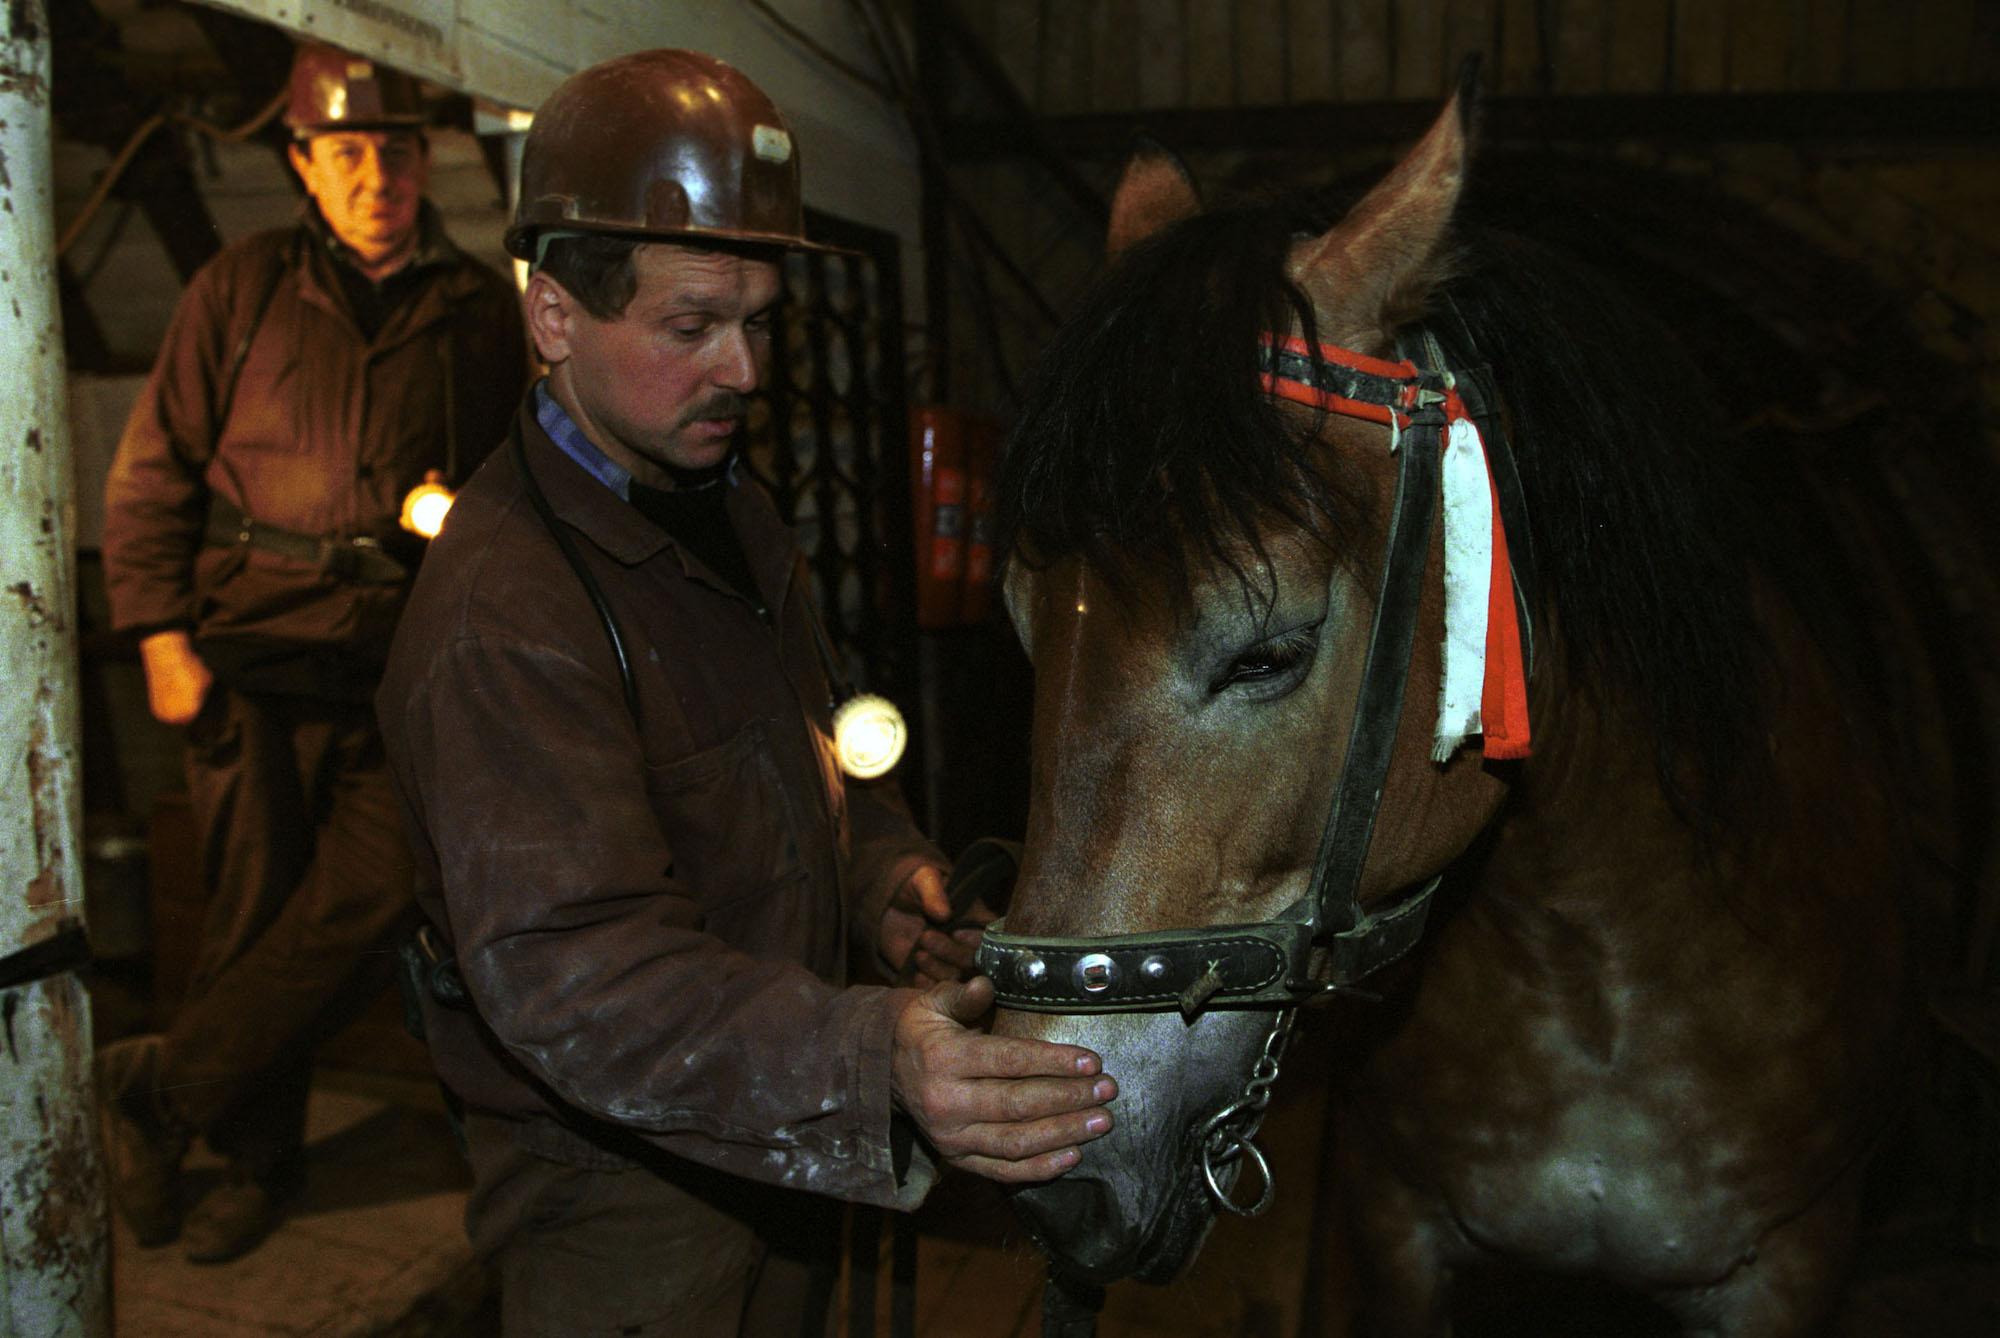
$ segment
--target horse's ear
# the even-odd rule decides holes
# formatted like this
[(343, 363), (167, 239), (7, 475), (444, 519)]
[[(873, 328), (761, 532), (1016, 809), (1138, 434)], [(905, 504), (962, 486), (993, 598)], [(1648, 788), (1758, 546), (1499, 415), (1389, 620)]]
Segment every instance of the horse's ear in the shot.
[(1291, 273), (1312, 300), (1324, 337), (1350, 342), (1399, 323), (1419, 310), (1435, 278), (1462, 184), (1469, 150), (1471, 110), (1475, 96), (1476, 64), (1468, 60), (1456, 93), (1421, 141), (1334, 228), (1294, 249)]
[(1176, 222), (1201, 212), (1201, 198), (1191, 173), (1176, 153), (1142, 136), (1125, 168), (1113, 198), (1106, 245), (1107, 259), (1115, 259), (1130, 246)]

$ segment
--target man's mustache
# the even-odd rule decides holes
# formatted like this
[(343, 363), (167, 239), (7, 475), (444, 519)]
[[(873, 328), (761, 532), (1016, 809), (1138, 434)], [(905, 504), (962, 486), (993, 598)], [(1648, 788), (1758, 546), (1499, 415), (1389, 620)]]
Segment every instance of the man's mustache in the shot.
[(734, 418), (740, 419), (747, 415), (748, 399), (741, 394), (725, 391), (713, 394), (697, 402), (683, 416), (682, 425), (709, 419)]

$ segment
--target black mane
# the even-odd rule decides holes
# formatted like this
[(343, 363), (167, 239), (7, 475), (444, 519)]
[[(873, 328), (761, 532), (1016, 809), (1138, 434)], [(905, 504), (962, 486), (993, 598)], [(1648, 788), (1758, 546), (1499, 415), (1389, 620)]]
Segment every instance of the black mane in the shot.
[[(1784, 534), (1744, 464), (1744, 445), (1728, 443), (1705, 383), (1670, 336), (1592, 273), (1520, 238), (1472, 230), (1454, 255), (1453, 274), (1431, 298), (1432, 322), (1442, 337), (1461, 320), (1507, 401), (1546, 614), (1552, 614), (1573, 679), (1628, 697), (1655, 732), (1662, 780), (1679, 806), (1702, 827), (1718, 827), (1757, 769), (1756, 729), (1771, 676), (1750, 594), (1753, 570), (1785, 571)], [(1257, 384), (1258, 333), (1311, 318), (1305, 297), (1284, 278), (1283, 259), (1297, 233), (1322, 226), (1301, 201), (1214, 212), (1182, 223), (1131, 251), (1097, 283), (1043, 356), (1012, 434), (999, 482), (1003, 540), (1018, 558), (1039, 562), (1076, 553), (1124, 585), (1141, 571), (1183, 600), (1195, 573), (1229, 558), (1273, 509), (1373, 570), (1379, 541), (1344, 487), (1341, 465), (1286, 421)]]
[(1169, 598), (1184, 603), (1195, 572), (1215, 565), (1242, 571), (1237, 546), (1247, 539), (1256, 548), (1256, 520), (1272, 514), (1319, 534), (1337, 547), (1358, 541), (1343, 522), (1366, 521), (1341, 469), (1258, 388), (1259, 336), (1311, 321), (1310, 303), (1284, 277), (1284, 258), (1297, 222), (1284, 210), (1266, 207), (1201, 214), (1135, 247), (1093, 289), (1041, 356), (1005, 453), (999, 490), (1001, 544), (1013, 555), (1042, 561), (1078, 552), (1113, 584), (1131, 592), (1138, 572), (1165, 578)]

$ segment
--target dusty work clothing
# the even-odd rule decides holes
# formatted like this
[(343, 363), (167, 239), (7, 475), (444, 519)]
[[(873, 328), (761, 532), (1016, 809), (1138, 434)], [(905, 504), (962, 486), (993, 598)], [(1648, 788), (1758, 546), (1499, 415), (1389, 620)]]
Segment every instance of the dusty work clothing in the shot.
[[(655, 1151), (753, 1181), (879, 1204), (914, 1205), (935, 1174), (925, 1152), (892, 1135), (889, 1064), (894, 1023), (908, 996), (875, 986), (841, 987), (850, 946), (868, 950), (889, 896), (916, 868), (945, 861), (914, 829), (893, 787), (844, 781), (832, 753), (828, 683), (813, 633), (804, 563), (765, 492), (737, 469), (719, 483), (760, 599), (737, 590), (552, 442), (529, 402), (504, 445), (468, 484), (419, 581), (378, 699), (389, 754), (412, 814), (420, 903), (453, 947), (473, 1008), (430, 1007), (425, 1020), (439, 1074), (474, 1112), (507, 1121), (519, 1146), (548, 1160), (601, 1169), (627, 1169)], [(638, 719), (627, 707), (614, 654), (590, 600), (522, 488), (519, 450), (618, 620), (637, 689)]]
[[(499, 438), (526, 377), (527, 361), (517, 297), (503, 279), (450, 244), (427, 205), (414, 268), (381, 284), (399, 299), (368, 338), (349, 303), (340, 248), (312, 211), (299, 227), (256, 234), (227, 248), (196, 275), (178, 305), (156, 365), (125, 429), (107, 484), (104, 556), (113, 627), (136, 633), (186, 627), (217, 676), (253, 690), (368, 700), (407, 588), (407, 573), (422, 545), (398, 526), (402, 500), (430, 468), (467, 474)], [(312, 556), (295, 556), (256, 542), (237, 542), (239, 516), (269, 530), (324, 545)]]
[(242, 693), (217, 684), (188, 733), (186, 780), (200, 840), (200, 866), (210, 897), (187, 1000), (175, 1013), (162, 1048), (159, 1077), (170, 1107), (220, 1151), (256, 1177), (283, 1171), (299, 1147), (314, 1050), (367, 1008), (393, 978), (394, 943), (413, 924), (408, 850), (373, 714), (360, 704)]
[(809, 1318), (826, 1314), (838, 1272), (843, 1213), (838, 1202), (748, 1182), (641, 1146), (624, 1166), (582, 1167), (546, 1159), (522, 1148), (509, 1122), (473, 1115), (465, 1121), (476, 1183), (466, 1214), (476, 1253), (488, 1259), (500, 1285), (502, 1332), (509, 1338), (577, 1338), (587, 1335), (657, 1335), (661, 1338), (796, 1338), (812, 1330)]
[(359, 274), (313, 210), (297, 228), (257, 234), (229, 247), (192, 279), (121, 441), (107, 485), (104, 560), (114, 628), (136, 635), (183, 628), (217, 680), (188, 734), (187, 780), (209, 904), (189, 997), (162, 1046), (162, 1086), (171, 1109), (256, 1174), (297, 1148), (312, 1046), (365, 1006), (384, 981), (382, 950), (411, 912), (408, 852), (369, 703), (422, 544), (397, 527), (403, 494), (430, 469), (468, 471), (497, 433), (492, 397), (519, 393), (528, 364), (513, 290), (449, 243), (426, 206), (420, 244), (411, 262), (379, 285)]

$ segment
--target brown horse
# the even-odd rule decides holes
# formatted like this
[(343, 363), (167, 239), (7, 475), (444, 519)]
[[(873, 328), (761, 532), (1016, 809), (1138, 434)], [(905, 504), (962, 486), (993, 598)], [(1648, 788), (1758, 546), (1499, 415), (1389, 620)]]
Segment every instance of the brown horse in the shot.
[[(1589, 278), (1522, 243), (1454, 231), (1468, 136), (1456, 98), (1424, 140), (1337, 223), (1308, 229), (1282, 204), (1203, 213), (1182, 173), (1163, 157), (1134, 162), (1113, 209), (1116, 264), (1057, 338), (1014, 431), (1001, 488), (1014, 547), (1005, 596), (1035, 673), (1031, 802), (1021, 880), (981, 959), (1002, 995), (998, 1030), (1091, 1046), (1121, 1082), (1116, 1126), (1068, 1176), (1017, 1195), (1033, 1234), (1071, 1279), (1168, 1278), (1193, 1256), (1224, 1197), (1258, 1198), (1250, 1137), (1295, 1012), (1318, 997), (1311, 1030), (1336, 1049), (1331, 1183), (1354, 1258), (1356, 1325), (1367, 1335), (1445, 1335), (1465, 1279), (1507, 1270), (1610, 1284), (1643, 1298), (1687, 1333), (1792, 1336), (1829, 1322), (1852, 1254), (1862, 1175), (1909, 1082), (1920, 1012), (1910, 954), (1921, 925), (1890, 768), (1870, 739), (1863, 653), (1781, 496), (1751, 494), (1690, 372), (1665, 340)], [(1482, 742), (1440, 722), (1452, 685), (1446, 551), (1471, 514), (1423, 473), (1463, 420), (1476, 421), (1496, 508), (1472, 527), (1513, 552), (1487, 572), (1487, 690), (1503, 630), (1520, 636), (1532, 744), (1498, 749), (1490, 695)]]

